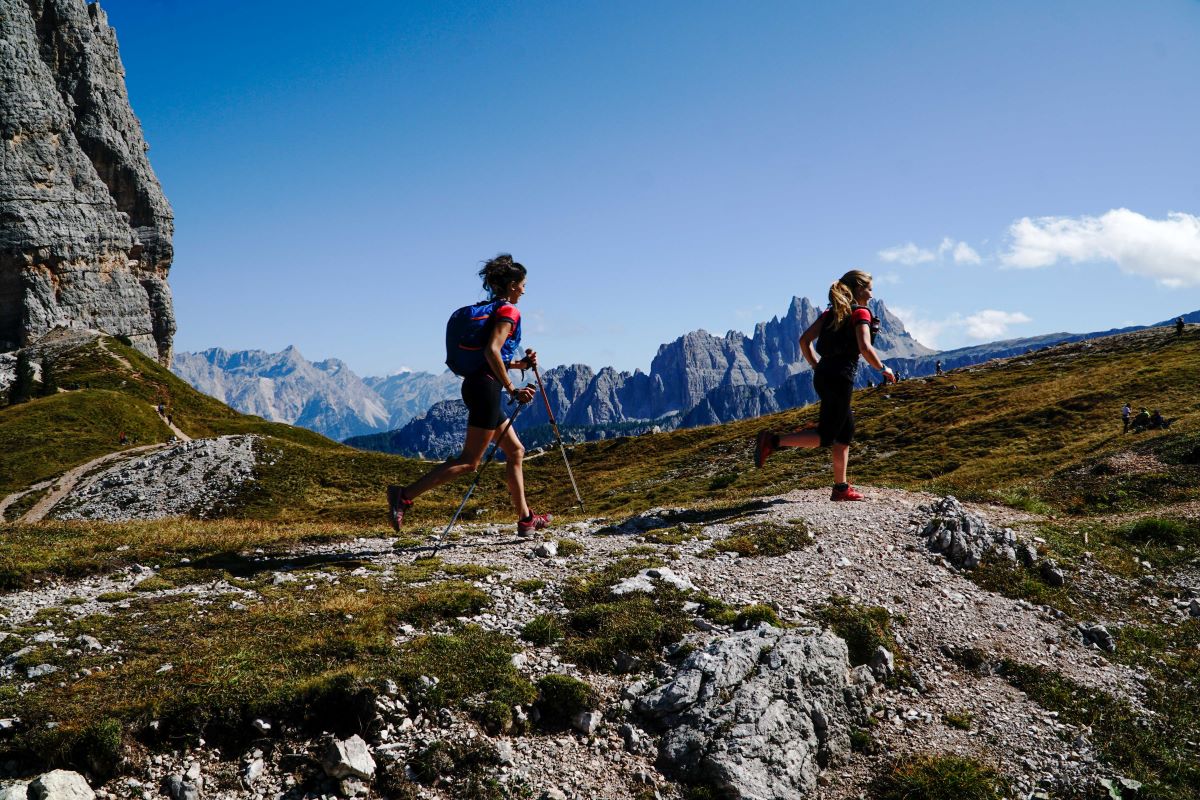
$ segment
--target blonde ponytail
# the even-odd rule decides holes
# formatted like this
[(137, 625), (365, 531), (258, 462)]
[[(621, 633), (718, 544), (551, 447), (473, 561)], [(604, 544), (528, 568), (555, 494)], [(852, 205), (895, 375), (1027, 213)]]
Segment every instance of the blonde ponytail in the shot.
[(855, 292), (871, 283), (872, 279), (871, 275), (860, 270), (850, 270), (837, 281), (831, 285), (828, 296), (833, 314), (833, 328), (841, 328), (850, 317)]

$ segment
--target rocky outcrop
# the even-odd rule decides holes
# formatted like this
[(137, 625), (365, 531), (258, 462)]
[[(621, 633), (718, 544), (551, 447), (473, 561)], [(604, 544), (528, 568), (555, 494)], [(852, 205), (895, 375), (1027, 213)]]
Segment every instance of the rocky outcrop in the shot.
[(674, 679), (642, 696), (638, 707), (653, 725), (664, 731), (659, 750), (661, 761), (691, 782), (709, 784), (723, 797), (763, 800), (794, 800), (810, 796), (821, 770), (844, 759), (849, 754), (851, 723), (865, 719), (864, 699), (873, 681), (857, 672), (858, 682), (852, 684), (846, 643), (831, 632), (807, 635), (782, 631), (764, 623), (754, 630), (728, 635), (685, 659)]
[(141, 126), (130, 108), (115, 34), (98, 4), (85, 5), (84, 0), (0, 0), (0, 349), (9, 350), (26, 345), (56, 327), (93, 329), (128, 337), (139, 350), (169, 365), (175, 324), (167, 278), (172, 259), (173, 215), (147, 158)]
[(59, 519), (85, 519), (115, 521), (164, 518), (178, 516), (209, 517), (221, 515), (238, 496), (247, 482), (253, 481), (257, 460), (255, 445), (258, 437), (248, 436), (226, 436), (180, 443), (147, 455), (133, 458), (90, 476), (53, 509), (50, 516)]

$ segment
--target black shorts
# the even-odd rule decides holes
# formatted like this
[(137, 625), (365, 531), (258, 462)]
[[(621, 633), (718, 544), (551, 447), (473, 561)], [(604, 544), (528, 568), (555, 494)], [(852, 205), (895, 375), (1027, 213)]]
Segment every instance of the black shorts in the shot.
[(853, 381), (837, 374), (829, 374), (816, 369), (813, 376), (813, 385), (820, 399), (818, 430), (821, 447), (829, 447), (836, 443), (848, 445), (852, 442), (855, 430), (854, 416), (851, 407), (851, 399), (853, 388)]
[(464, 378), (461, 389), (461, 396), (468, 409), (468, 426), (492, 430), (499, 428), (504, 417), (501, 410), (501, 385), (489, 372), (481, 371)]

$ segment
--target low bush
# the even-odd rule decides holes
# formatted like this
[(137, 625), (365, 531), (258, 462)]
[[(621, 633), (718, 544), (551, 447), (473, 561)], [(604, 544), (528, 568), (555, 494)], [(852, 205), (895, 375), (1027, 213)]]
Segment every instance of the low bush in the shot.
[(1002, 800), (1010, 795), (1011, 790), (1008, 783), (994, 768), (973, 759), (950, 755), (919, 755), (902, 759), (894, 763), (872, 783), (873, 797), (877, 800)]
[(521, 637), (532, 644), (540, 646), (547, 646), (559, 641), (564, 637), (563, 627), (557, 616), (550, 614), (543, 614), (537, 616), (523, 627)]
[(735, 630), (748, 630), (756, 627), (760, 623), (765, 622), (776, 627), (784, 627), (782, 623), (772, 608), (761, 604), (747, 606), (738, 611), (733, 622)]
[(814, 540), (803, 521), (793, 520), (788, 525), (775, 522), (753, 522), (732, 528), (730, 536), (714, 543), (713, 549), (723, 552), (735, 552), (744, 557), (769, 557), (780, 556), (812, 544)]
[(866, 606), (854, 604), (847, 598), (835, 595), (830, 598), (829, 602), (816, 611), (817, 618), (827, 625), (847, 643), (851, 666), (868, 664), (877, 647), (883, 646), (899, 658), (898, 649), (891, 627), (892, 619), (887, 609), (875, 606)]
[(538, 692), (537, 708), (541, 714), (543, 724), (551, 728), (568, 726), (576, 715), (582, 712), (596, 709), (599, 704), (599, 699), (594, 689), (586, 682), (567, 675), (551, 674), (543, 677), (536, 684)]

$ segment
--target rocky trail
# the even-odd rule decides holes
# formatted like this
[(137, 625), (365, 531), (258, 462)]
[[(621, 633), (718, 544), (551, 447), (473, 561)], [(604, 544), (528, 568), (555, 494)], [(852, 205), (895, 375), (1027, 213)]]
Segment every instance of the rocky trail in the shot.
[[(489, 566), (495, 572), (472, 582), (493, 601), (485, 611), (459, 620), (515, 637), (536, 615), (565, 611), (560, 590), (568, 578), (613, 562), (631, 549), (663, 556), (668, 566), (658, 575), (735, 605), (770, 605), (787, 627), (741, 632), (697, 617), (684, 643), (696, 652), (679, 666), (620, 676), (586, 670), (564, 662), (553, 647), (527, 646), (512, 662), (532, 679), (558, 672), (585, 678), (599, 693), (600, 705), (569, 732), (491, 738), (460, 712), (413, 717), (402, 703), (381, 698), (375, 738), (360, 744), (379, 767), (404, 761), (433, 741), (490, 742), (501, 755), (500, 778), (544, 798), (637, 798), (649, 786), (662, 797), (680, 796), (663, 772), (673, 745), (654, 719), (682, 720), (669, 708), (683, 683), (722, 682), (765, 703), (743, 724), (759, 732), (733, 745), (710, 740), (709, 751), (730, 753), (726, 765), (752, 785), (770, 785), (783, 767), (766, 764), (753, 754), (779, 746), (791, 754), (777, 794), (739, 796), (865, 798), (871, 779), (888, 759), (906, 753), (959, 753), (997, 765), (1026, 798), (1039, 789), (1065, 789), (1091, 784), (1110, 771), (1100, 762), (1086, 730), (1066, 724), (999, 676), (965, 668), (963, 654), (989, 662), (1008, 660), (1046, 669), (1139, 706), (1147, 676), (1109, 659), (1103, 637), (1088, 632), (1109, 620), (1073, 620), (1059, 610), (1005, 598), (973, 583), (959, 566), (991, 548), (1017, 559), (1036, 552), (1022, 526), (1030, 517), (1007, 509), (967, 507), (931, 496), (888, 489), (868, 489), (869, 502), (832, 504), (826, 491), (798, 491), (715, 514), (658, 509), (619, 523), (594, 519), (556, 527), (544, 543), (522, 540), (506, 527), (468, 525), (438, 553), (446, 564)], [(140, 774), (104, 785), (99, 796), (138, 796), (142, 788), (194, 774), (220, 797), (305, 796), (290, 782), (296, 753), (320, 753), (320, 741), (270, 739), (241, 755), (201, 748), (147, 758)], [(724, 675), (739, 663), (739, 648), (770, 652), (786, 674), (800, 674), (838, 655), (814, 613), (833, 596), (887, 609), (893, 621), (896, 649), (847, 674), (845, 666), (798, 688), (792, 681), (751, 686), (752, 674)], [(362, 562), (355, 574), (387, 575), (430, 553), (431, 545), (407, 546), (390, 537), (300, 547), (285, 553), (249, 555), (281, 583), (297, 581), (316, 592), (339, 581), (338, 561)], [(0, 630), (24, 624), (49, 608), (77, 617), (106, 612), (105, 594), (126, 591), (155, 573), (141, 565), (127, 571), (6, 594)], [(796, 525), (800, 520), (813, 536), (812, 544), (776, 557), (713, 555), (712, 545), (751, 524)], [(836, 736), (793, 712), (799, 707), (831, 729), (840, 717), (869, 718), (875, 744), (868, 752), (850, 753), (843, 729)], [(262, 601), (253, 590), (210, 582), (141, 595), (191, 597), (198, 605), (237, 592), (243, 605)], [(848, 708), (837, 712), (818, 690), (828, 679), (844, 687)], [(542, 580), (546, 588), (528, 594), (514, 589), (515, 583)], [(577, 542), (579, 554), (559, 556), (558, 543)], [(443, 789), (420, 787), (421, 797), (450, 797)], [(394, 633), (399, 643), (419, 633), (404, 625)], [(704, 713), (745, 715), (744, 704)], [(1164, 618), (1187, 618), (1187, 609), (1169, 608)], [(654, 531), (679, 534), (667, 545)], [(971, 720), (969, 725), (948, 725), (947, 718)], [(11, 656), (2, 671), (14, 675)]]

